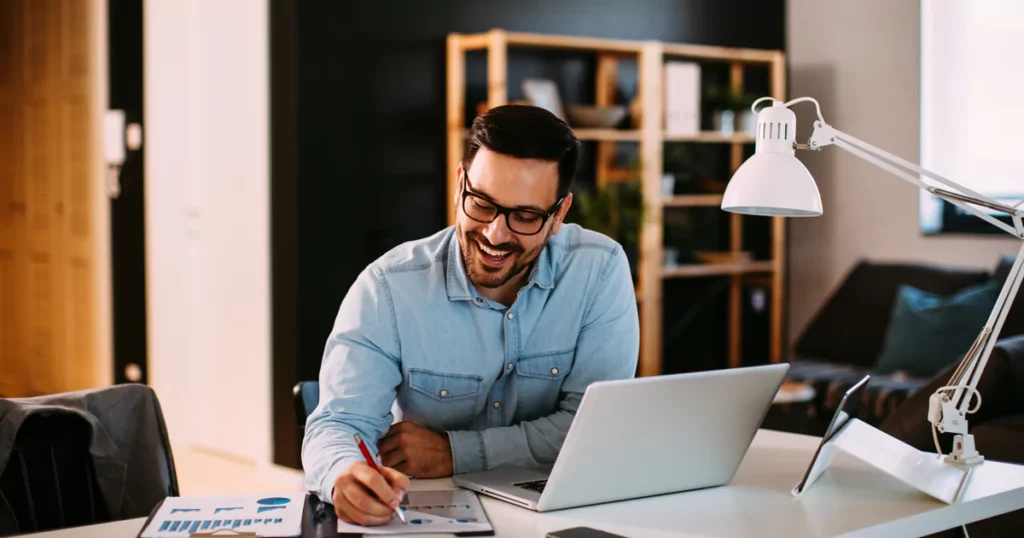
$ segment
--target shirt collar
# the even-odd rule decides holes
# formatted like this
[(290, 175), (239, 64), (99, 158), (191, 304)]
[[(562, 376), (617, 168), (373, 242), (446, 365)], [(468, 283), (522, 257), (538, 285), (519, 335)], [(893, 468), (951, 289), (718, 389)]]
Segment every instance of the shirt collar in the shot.
[(465, 268), (457, 235), (454, 227), (452, 227), (449, 239), (446, 273), (446, 287), (448, 296), (450, 300), (468, 300), (472, 299), (473, 294), (470, 287), (470, 283)]
[[(474, 295), (471, 283), (466, 273), (458, 237), (453, 226), (450, 237), (448, 248), (448, 262), (446, 268), (446, 290), (450, 300), (471, 300)], [(534, 263), (524, 288), (529, 288), (534, 285), (546, 289), (553, 288), (552, 261), (553, 251), (548, 244), (542, 251)]]

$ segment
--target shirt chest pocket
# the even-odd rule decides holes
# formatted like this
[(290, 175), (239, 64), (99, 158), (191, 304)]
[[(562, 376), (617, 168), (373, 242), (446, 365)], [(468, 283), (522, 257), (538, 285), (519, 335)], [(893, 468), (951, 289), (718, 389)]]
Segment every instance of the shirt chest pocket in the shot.
[(556, 412), (563, 381), (572, 369), (575, 349), (567, 350), (521, 357), (517, 363), (515, 372), (518, 400), (517, 418), (521, 420), (530, 420)]
[(408, 372), (408, 390), (402, 406), (405, 418), (436, 430), (443, 431), (457, 425), (464, 426), (470, 422), (475, 413), (483, 384), (483, 377), (465, 374), (437, 372), (423, 369), (411, 368)]

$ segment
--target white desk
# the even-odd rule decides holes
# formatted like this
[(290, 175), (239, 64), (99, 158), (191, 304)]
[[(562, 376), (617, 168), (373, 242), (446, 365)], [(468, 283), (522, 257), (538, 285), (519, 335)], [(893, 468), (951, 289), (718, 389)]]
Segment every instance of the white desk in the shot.
[[(498, 537), (543, 537), (546, 532), (576, 526), (590, 526), (633, 538), (754, 536), (803, 537), (843, 536), (859, 538), (924, 535), (1018, 509), (1024, 508), (1024, 466), (987, 462), (977, 469), (960, 504), (948, 506), (912, 489), (854, 459), (838, 453), (831, 468), (800, 498), (791, 497), (790, 490), (801, 478), (818, 444), (818, 438), (761, 430), (732, 482), (725, 487), (539, 514), (487, 497), (481, 497)], [(145, 520), (140, 519), (35, 535), (40, 538), (135, 538)], [(413, 489), (451, 489), (450, 480), (414, 481)]]

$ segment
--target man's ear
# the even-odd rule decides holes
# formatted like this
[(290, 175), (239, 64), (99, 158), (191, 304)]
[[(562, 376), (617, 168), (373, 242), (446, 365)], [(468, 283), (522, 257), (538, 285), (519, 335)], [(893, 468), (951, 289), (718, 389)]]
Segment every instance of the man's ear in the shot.
[(553, 216), (554, 222), (552, 230), (552, 234), (556, 234), (558, 233), (563, 222), (572, 203), (573, 196), (571, 192), (567, 194), (555, 215)]

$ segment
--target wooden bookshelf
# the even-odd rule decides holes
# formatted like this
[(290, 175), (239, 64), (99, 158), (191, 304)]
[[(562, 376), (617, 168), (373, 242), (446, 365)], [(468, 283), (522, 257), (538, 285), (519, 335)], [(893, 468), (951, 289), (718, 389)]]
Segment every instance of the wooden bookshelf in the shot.
[[(488, 108), (508, 103), (507, 61), (509, 48), (523, 48), (584, 51), (596, 54), (595, 105), (613, 105), (619, 62), (624, 58), (634, 59), (638, 64), (639, 96), (642, 119), (638, 129), (573, 129), (579, 139), (597, 142), (596, 175), (598, 185), (639, 175), (647, 215), (641, 231), (636, 292), (641, 322), (640, 375), (659, 375), (662, 371), (662, 283), (669, 278), (729, 277), (729, 317), (728, 364), (733, 367), (742, 365), (742, 294), (745, 281), (768, 283), (771, 289), (770, 310), (770, 358), (774, 363), (782, 359), (786, 230), (783, 218), (771, 219), (771, 259), (741, 263), (697, 265), (663, 268), (663, 210), (721, 206), (722, 194), (695, 194), (664, 198), (661, 189), (664, 142), (679, 142), (729, 145), (730, 171), (734, 171), (741, 165), (745, 148), (756, 140), (745, 134), (724, 135), (716, 132), (702, 132), (691, 135), (668, 135), (663, 126), (663, 72), (665, 59), (687, 59), (728, 64), (732, 89), (742, 90), (744, 67), (755, 63), (769, 68), (770, 94), (777, 99), (785, 99), (785, 57), (782, 51), (718, 47), (700, 45), (509, 32), (498, 29), (478, 34), (449, 34), (447, 41), (447, 121), (449, 170), (454, 171), (462, 157), (466, 133), (465, 100), (465, 54), (471, 50), (487, 51)], [(613, 168), (618, 143), (638, 143), (641, 171), (629, 171)], [(743, 216), (730, 214), (729, 251), (743, 252)], [(449, 173), (448, 212), (450, 223), (454, 216), (456, 177)]]

